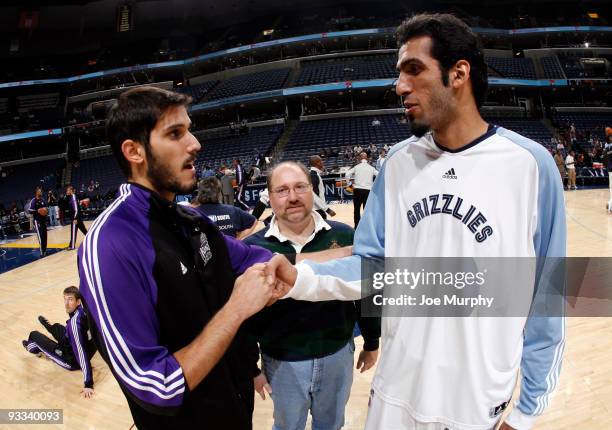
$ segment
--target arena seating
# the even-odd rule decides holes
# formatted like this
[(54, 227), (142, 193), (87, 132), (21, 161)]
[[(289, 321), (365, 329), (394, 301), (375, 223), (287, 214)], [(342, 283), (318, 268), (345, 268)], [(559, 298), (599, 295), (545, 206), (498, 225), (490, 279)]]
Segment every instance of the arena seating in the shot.
[(520, 134), (539, 143), (548, 148), (551, 146), (550, 141), (551, 141), (552, 133), (540, 120), (528, 118), (513, 118), (491, 117), (486, 117), (485, 119), (492, 124), (500, 126)]
[(47, 94), (42, 94), (22, 96), (17, 96), (17, 108), (18, 112), (25, 112), (34, 110), (47, 109), (52, 109), (57, 107), (59, 103), (59, 93), (49, 93)]
[[(326, 157), (325, 164), (328, 169), (354, 164), (353, 158), (346, 158), (342, 155), (344, 150), (348, 145), (351, 149), (360, 144), (363, 148), (373, 142), (379, 149), (385, 144), (391, 145), (406, 139), (411, 135), (409, 124), (400, 122), (400, 116), (390, 115), (373, 116), (303, 121), (298, 124), (284, 149), (282, 160), (298, 160), (307, 164), (310, 156), (319, 154), (322, 149), (336, 148), (341, 154), (337, 156)], [(376, 117), (381, 124), (376, 126), (371, 124)]]
[(229, 166), (234, 158), (239, 158), (246, 169), (254, 160), (256, 150), (261, 155), (265, 155), (276, 143), (284, 128), (284, 125), (272, 125), (270, 126), (254, 127), (249, 129), (249, 133), (237, 135), (230, 134), (229, 130), (224, 130), (210, 134), (204, 134), (200, 135), (196, 134), (202, 146), (196, 165), (199, 172), (204, 166), (208, 165), (215, 170), (223, 164)]
[(105, 156), (101, 157), (81, 160), (79, 166), (72, 168), (72, 173), (71, 184), (79, 191), (83, 183), (86, 187), (91, 180), (100, 182), (100, 189), (101, 193), (105, 193), (118, 187), (121, 183), (125, 182), (125, 177), (118, 166), (113, 156)]
[(564, 75), (562, 67), (557, 57), (555, 56), (545, 56), (540, 59), (544, 72), (546, 79), (563, 79)]
[(193, 104), (198, 103), (204, 96), (208, 94), (219, 81), (214, 80), (212, 81), (208, 81), (198, 84), (186, 87), (175, 88), (175, 91), (190, 95), (193, 100)]
[(21, 201), (34, 197), (34, 190), (36, 186), (42, 185), (45, 190), (54, 189), (58, 186), (54, 173), (56, 170), (61, 169), (64, 162), (61, 158), (15, 166), (8, 168), (10, 174), (4, 179), (0, 180), (0, 200), (6, 208), (13, 201)]
[(532, 59), (528, 58), (506, 58), (489, 56), (485, 58), (487, 65), (503, 77), (507, 78), (530, 79), (536, 79), (536, 74), (534, 65)]
[(302, 86), (334, 82), (388, 78), (395, 78), (399, 75), (395, 68), (396, 60), (395, 55), (372, 55), (357, 57), (345, 57), (328, 60), (319, 60), (303, 62), (300, 73), (294, 84), (296, 86)]
[(278, 89), (282, 88), (286, 81), (291, 70), (290, 68), (282, 68), (233, 77), (222, 82), (213, 89), (204, 99), (207, 100), (214, 100), (231, 97), (244, 94), (248, 94)]
[[(592, 68), (585, 67), (581, 62), (581, 58), (589, 58), (596, 57), (591, 53), (587, 52), (583, 53), (559, 52), (557, 54), (568, 79), (608, 78), (612, 77), (612, 72), (609, 71), (604, 67), (600, 65)], [(598, 57), (612, 61), (612, 56), (601, 55), (599, 54), (596, 56)]]
[(559, 126), (568, 125), (573, 123), (577, 131), (585, 135), (588, 133), (597, 135), (601, 141), (604, 141), (605, 126), (612, 126), (612, 113), (586, 112), (557, 112), (553, 114), (553, 119)]

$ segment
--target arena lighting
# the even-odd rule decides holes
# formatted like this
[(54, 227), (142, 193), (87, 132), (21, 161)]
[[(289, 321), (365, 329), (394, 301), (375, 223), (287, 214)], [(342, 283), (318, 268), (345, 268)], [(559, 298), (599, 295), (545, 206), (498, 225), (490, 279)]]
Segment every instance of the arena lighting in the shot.
[(269, 30), (264, 30), (263, 33), (264, 36), (272, 35), (274, 33), (274, 29), (267, 29)]
[(585, 42), (584, 45), (585, 48), (587, 48), (591, 45), (590, 44), (589, 42)]
[(598, 13), (592, 12), (588, 12), (587, 14), (589, 18), (594, 19), (598, 19), (599, 17)]

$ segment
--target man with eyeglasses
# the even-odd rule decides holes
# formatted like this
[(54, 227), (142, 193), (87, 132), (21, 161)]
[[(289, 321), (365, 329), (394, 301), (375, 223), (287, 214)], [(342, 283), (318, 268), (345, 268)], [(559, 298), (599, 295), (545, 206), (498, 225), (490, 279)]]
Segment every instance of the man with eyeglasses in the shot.
[[(380, 320), (376, 318), (361, 318), (359, 301), (332, 301), (313, 303), (288, 299), (277, 303), (255, 315), (251, 321), (251, 330), (262, 351), (263, 373), (255, 369), (255, 389), (264, 400), (266, 391), (270, 394), (274, 403), (274, 429), (304, 429), (309, 410), (312, 416), (313, 429), (336, 429), (343, 427), (345, 406), (349, 397), (353, 375), (352, 367), (354, 356), (353, 329), (356, 321), (364, 338), (364, 347), (359, 356), (357, 366), (362, 372), (372, 367), (377, 360), (380, 332)], [(346, 224), (325, 220), (314, 210), (311, 177), (304, 164), (295, 162), (280, 163), (268, 176), (269, 196), (274, 215), (268, 227), (244, 240), (248, 245), (257, 245), (292, 258), (295, 254), (308, 253), (352, 245), (354, 230)]]

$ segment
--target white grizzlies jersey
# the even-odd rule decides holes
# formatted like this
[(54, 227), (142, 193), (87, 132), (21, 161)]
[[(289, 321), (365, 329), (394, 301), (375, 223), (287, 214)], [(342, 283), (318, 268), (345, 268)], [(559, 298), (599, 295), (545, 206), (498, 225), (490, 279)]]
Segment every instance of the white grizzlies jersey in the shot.
[[(356, 232), (353, 256), (322, 264), (298, 264), (298, 280), (287, 297), (305, 300), (354, 299), (360, 297), (360, 257), (565, 257), (565, 216), (562, 191), (555, 163), (544, 147), (511, 131), (491, 126), (485, 135), (457, 151), (446, 150), (435, 143), (431, 134), (401, 142), (393, 148), (370, 194), (362, 220)], [(521, 367), (523, 374), (521, 397), (507, 422), (517, 429), (531, 428), (536, 416), (542, 413), (558, 380), (564, 343), (564, 322), (562, 317), (541, 318), (511, 317), (502, 318), (382, 317), (382, 352), (372, 388), (383, 401), (403, 408), (418, 421), (440, 423), (453, 429), (489, 429), (494, 425), (511, 396)]]

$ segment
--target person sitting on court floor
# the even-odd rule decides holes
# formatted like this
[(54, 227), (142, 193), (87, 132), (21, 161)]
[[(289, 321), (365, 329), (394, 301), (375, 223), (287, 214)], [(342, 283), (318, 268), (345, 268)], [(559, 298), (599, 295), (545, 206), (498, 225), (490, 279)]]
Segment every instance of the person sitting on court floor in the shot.
[(71, 370), (81, 369), (83, 374), (84, 387), (81, 393), (86, 398), (90, 398), (94, 395), (92, 367), (90, 362), (97, 349), (89, 332), (88, 320), (81, 303), (81, 295), (79, 289), (73, 285), (63, 290), (65, 310), (69, 316), (65, 326), (58, 323), (50, 324), (45, 317), (39, 315), (38, 320), (52, 336), (53, 340), (38, 331), (32, 331), (29, 335), (27, 340), (21, 342), (28, 352), (37, 355), (43, 354), (64, 369)]
[[(363, 372), (373, 366), (377, 360), (380, 334), (380, 318), (360, 318), (360, 301), (333, 301), (313, 303), (288, 299), (278, 302), (256, 314), (249, 322), (252, 333), (261, 348), (263, 365), (263, 374), (256, 368), (255, 389), (264, 400), (266, 391), (271, 395), (274, 405), (274, 429), (304, 429), (310, 410), (314, 429), (340, 429), (344, 424), (344, 413), (352, 385), (354, 352), (353, 329), (357, 321), (365, 342), (356, 366)], [(268, 176), (268, 190), (274, 216), (268, 228), (259, 231), (245, 240), (247, 244), (260, 246), (281, 254), (309, 253), (352, 245), (354, 230), (346, 224), (325, 220), (314, 210), (311, 175), (303, 164), (296, 162), (284, 162), (275, 167)]]
[(244, 238), (251, 234), (257, 225), (257, 219), (252, 215), (236, 206), (232, 206), (220, 203), (222, 187), (221, 182), (215, 176), (205, 178), (200, 181), (198, 193), (196, 200), (197, 204), (196, 209), (201, 213), (211, 219), (217, 226), (222, 233), (240, 239)]

